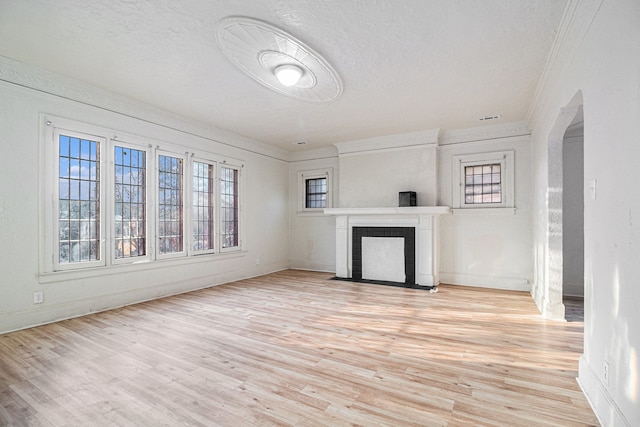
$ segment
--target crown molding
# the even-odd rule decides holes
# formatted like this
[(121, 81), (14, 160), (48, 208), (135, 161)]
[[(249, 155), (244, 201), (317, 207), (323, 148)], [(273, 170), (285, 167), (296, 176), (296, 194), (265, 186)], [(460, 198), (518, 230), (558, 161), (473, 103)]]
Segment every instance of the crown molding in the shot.
[(337, 158), (338, 154), (337, 150), (335, 146), (324, 147), (315, 149), (299, 151), (290, 152), (289, 159), (290, 162), (297, 162), (322, 159)]
[(527, 122), (534, 126), (538, 121), (547, 102), (553, 91), (554, 85), (558, 82), (559, 78), (571, 64), (579, 47), (584, 39), (604, 0), (569, 0), (555, 38), (537, 87), (527, 116)]
[(518, 122), (512, 122), (503, 124), (470, 128), (445, 131), (440, 139), (440, 146), (469, 142), (530, 135), (531, 129), (526, 121), (520, 121)]
[(373, 152), (383, 150), (396, 149), (413, 148), (430, 145), (437, 146), (440, 129), (433, 129), (424, 131), (390, 135), (336, 143), (332, 144), (338, 149), (339, 156), (350, 154), (369, 152)]
[(223, 129), (143, 103), (85, 83), (30, 65), (0, 55), (0, 80), (12, 84), (90, 106), (144, 121), (206, 139), (212, 142), (236, 148), (245, 151), (283, 161), (288, 161), (291, 152), (244, 137)]

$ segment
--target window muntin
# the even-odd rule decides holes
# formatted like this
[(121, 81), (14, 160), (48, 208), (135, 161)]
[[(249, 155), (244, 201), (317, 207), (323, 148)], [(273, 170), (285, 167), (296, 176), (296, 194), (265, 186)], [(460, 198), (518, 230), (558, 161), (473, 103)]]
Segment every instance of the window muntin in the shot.
[(234, 248), (239, 246), (239, 202), (238, 198), (239, 176), (239, 170), (228, 166), (222, 166), (220, 169), (220, 186), (221, 236), (221, 249)]
[(494, 163), (492, 164), (486, 164), (464, 167), (465, 179), (465, 204), (481, 204), (502, 203), (502, 184), (501, 163)]
[(95, 138), (70, 132), (55, 132), (58, 145), (58, 159), (57, 218), (57, 258), (56, 265), (61, 266), (66, 265), (81, 264), (101, 261), (103, 257), (100, 243), (101, 237), (100, 156), (101, 144), (99, 140)]
[(183, 226), (183, 164), (184, 162), (182, 158), (162, 154), (158, 156), (158, 222), (157, 226), (158, 244), (158, 254), (172, 254), (184, 252)]
[(320, 178), (310, 178), (305, 180), (305, 209), (322, 208), (326, 208), (327, 200), (327, 177), (322, 177)]
[(214, 218), (214, 197), (215, 193), (214, 178), (214, 173), (215, 169), (213, 164), (207, 162), (193, 161), (193, 166), (192, 223), (192, 249), (197, 252), (200, 251), (213, 251), (215, 248), (214, 231), (215, 227)]
[(114, 146), (114, 241), (115, 245), (114, 254), (115, 259), (142, 257), (147, 255), (146, 222), (146, 151), (120, 146)]

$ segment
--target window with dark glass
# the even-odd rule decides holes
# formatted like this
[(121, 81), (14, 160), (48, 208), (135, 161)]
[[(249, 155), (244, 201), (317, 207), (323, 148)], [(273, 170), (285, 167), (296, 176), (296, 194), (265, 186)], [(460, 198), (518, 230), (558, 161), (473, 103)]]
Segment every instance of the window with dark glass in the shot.
[(124, 147), (114, 146), (114, 214), (115, 232), (114, 236), (115, 246), (115, 259), (146, 256), (146, 155), (144, 151)]
[(158, 246), (158, 252), (161, 254), (167, 254), (181, 252), (184, 250), (183, 232), (183, 159), (165, 155), (158, 155), (158, 162)]
[(58, 248), (58, 264), (80, 263), (100, 260), (100, 145), (98, 141), (60, 134), (58, 144)]
[(192, 248), (195, 251), (210, 250), (214, 249), (214, 199), (213, 195), (214, 189), (213, 181), (214, 177), (214, 166), (211, 164), (195, 161), (193, 163), (193, 186), (192, 237), (193, 237)]
[(316, 208), (323, 208), (327, 207), (327, 178), (323, 177), (321, 178), (313, 178), (305, 180), (305, 208), (309, 209)]
[(239, 246), (239, 233), (238, 226), (239, 208), (238, 200), (239, 172), (237, 169), (222, 166), (220, 171), (221, 175), (220, 182), (221, 240), (221, 248), (229, 248)]
[(489, 164), (470, 166), (465, 166), (465, 196), (465, 204), (479, 204), (502, 203), (502, 189), (501, 164), (497, 164)]

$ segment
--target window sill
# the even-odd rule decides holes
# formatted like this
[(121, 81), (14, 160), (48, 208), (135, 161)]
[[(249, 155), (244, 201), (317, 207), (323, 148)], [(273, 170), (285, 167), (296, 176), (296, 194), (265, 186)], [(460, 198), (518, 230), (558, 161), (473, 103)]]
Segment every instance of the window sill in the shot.
[(456, 208), (452, 210), (453, 215), (501, 215), (499, 216), (515, 215), (516, 211), (516, 208)]
[(318, 217), (321, 216), (325, 216), (324, 211), (324, 209), (321, 209), (317, 210), (312, 210), (298, 211), (297, 214), (299, 216)]
[(236, 251), (211, 254), (197, 254), (189, 257), (171, 258), (149, 261), (144, 261), (106, 266), (92, 267), (70, 270), (40, 273), (37, 277), (40, 284), (56, 283), (95, 277), (113, 275), (131, 272), (136, 272), (156, 269), (160, 267), (165, 267), (185, 265), (190, 265), (202, 263), (242, 257), (246, 256), (247, 251)]

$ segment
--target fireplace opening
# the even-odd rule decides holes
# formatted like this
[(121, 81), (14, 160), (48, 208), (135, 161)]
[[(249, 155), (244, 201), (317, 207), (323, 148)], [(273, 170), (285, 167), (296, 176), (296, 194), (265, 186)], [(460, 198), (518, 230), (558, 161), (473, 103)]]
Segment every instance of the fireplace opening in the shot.
[[(368, 281), (390, 283), (397, 283), (407, 286), (415, 286), (415, 227), (352, 227), (352, 279), (356, 281)], [(404, 272), (397, 272), (397, 263), (399, 248), (404, 250)], [(365, 239), (365, 256), (370, 257), (363, 262), (363, 238), (375, 238), (373, 239)], [(385, 237), (390, 242), (384, 242)], [(363, 264), (365, 274), (363, 278)], [(403, 242), (399, 243), (400, 238)], [(404, 275), (404, 281), (401, 280)]]

